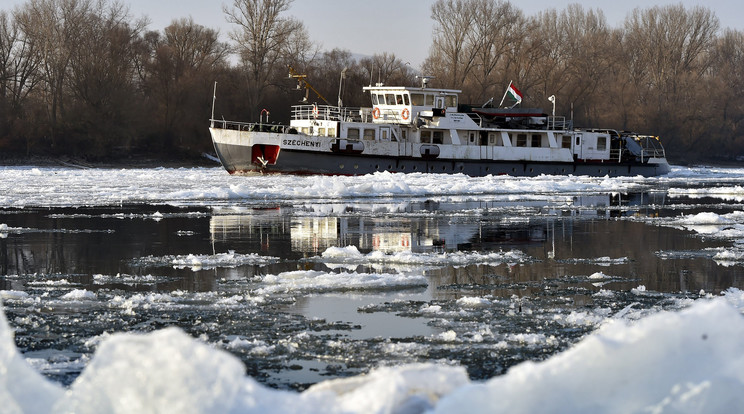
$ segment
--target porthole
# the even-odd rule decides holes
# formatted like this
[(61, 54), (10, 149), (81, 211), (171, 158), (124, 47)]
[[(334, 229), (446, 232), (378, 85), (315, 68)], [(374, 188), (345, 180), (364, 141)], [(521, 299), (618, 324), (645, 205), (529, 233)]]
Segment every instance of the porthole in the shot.
[(374, 168), (377, 170), (379, 170), (379, 164), (377, 164), (377, 166), (376, 164)]
[(406, 168), (405, 164), (404, 166), (403, 164), (401, 167), (401, 170), (405, 170)]
[(344, 164), (339, 164), (339, 168), (342, 169), (344, 169)]
[(355, 164), (354, 167), (354, 169), (358, 169), (358, 164)]
[(417, 170), (417, 166), (415, 164), (412, 169), (415, 171)]

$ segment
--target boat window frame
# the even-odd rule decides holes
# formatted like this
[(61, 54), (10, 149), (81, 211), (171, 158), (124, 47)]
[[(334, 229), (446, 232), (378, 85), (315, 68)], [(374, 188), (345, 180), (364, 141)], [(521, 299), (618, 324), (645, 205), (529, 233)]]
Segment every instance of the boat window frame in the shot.
[(430, 144), (431, 142), (432, 131), (430, 130), (421, 130), (420, 135), (420, 142)]
[(542, 147), (542, 138), (541, 134), (531, 134), (530, 141), (530, 146), (535, 148)]
[(425, 94), (423, 93), (412, 93), (410, 94), (411, 100), (411, 102), (413, 106), (425, 106)]
[(362, 136), (364, 140), (370, 140), (372, 141), (376, 139), (376, 129), (374, 128), (365, 128), (364, 127)]
[(571, 149), (572, 140), (570, 135), (562, 135), (561, 146), (564, 149)]
[[(353, 127), (349, 127), (347, 130), (347, 134), (346, 134), (348, 139), (356, 139), (358, 140), (361, 135), (361, 133), (360, 128)], [(355, 131), (355, 134), (351, 133)]]
[(457, 107), (457, 95), (451, 94), (446, 94), (444, 97), (444, 106), (448, 108)]
[[(599, 151), (606, 151), (607, 149), (607, 136), (603, 135), (599, 135), (598, 137), (597, 135), (596, 150)], [(602, 145), (600, 147), (600, 141)]]
[(442, 130), (433, 130), (432, 133), (432, 143), (435, 144), (443, 144), (444, 142), (444, 131)]
[(516, 147), (527, 147), (527, 134), (523, 133), (518, 133), (516, 139)]

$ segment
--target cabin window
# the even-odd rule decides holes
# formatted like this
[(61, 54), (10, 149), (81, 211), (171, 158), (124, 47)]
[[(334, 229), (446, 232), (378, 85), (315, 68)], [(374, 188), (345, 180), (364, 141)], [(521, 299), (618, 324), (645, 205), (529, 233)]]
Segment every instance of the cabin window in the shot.
[(597, 139), (597, 145), (596, 150), (599, 151), (605, 151), (607, 147), (607, 137), (605, 136), (599, 136)]
[(579, 135), (577, 135), (575, 141), (575, 145), (576, 147), (580, 147), (581, 145), (581, 136)]
[(421, 133), (420, 138), (422, 143), (431, 143), (431, 131), (427, 131), (421, 131)]
[(385, 141), (389, 140), (389, 130), (387, 129), (382, 129), (380, 130), (381, 134), (381, 140)]
[(301, 130), (302, 133), (306, 135), (310, 134), (309, 133), (309, 128), (307, 127), (302, 127)]
[(538, 134), (533, 134), (531, 137), (531, 147), (541, 147), (541, 136)]
[(336, 137), (336, 129), (334, 128), (328, 128), (328, 136)]
[(446, 95), (445, 98), (445, 106), (448, 107), (456, 107), (457, 105), (457, 96), (455, 95)]
[(527, 135), (525, 134), (517, 134), (516, 146), (519, 147), (526, 147), (527, 145)]
[(404, 104), (403, 95), (399, 94), (396, 94), (396, 104), (398, 105), (402, 105)]
[(424, 106), (424, 95), (420, 93), (412, 93), (411, 96), (412, 105), (417, 106)]
[(395, 100), (395, 95), (393, 94), (385, 94), (386, 102), (387, 105), (394, 105), (396, 101)]
[(434, 95), (429, 94), (425, 94), (425, 100), (424, 105), (427, 106), (433, 106), (434, 104)]
[(566, 149), (570, 149), (571, 147), (571, 137), (568, 135), (563, 135), (562, 138), (562, 148)]
[(408, 106), (409, 105), (410, 105), (409, 95), (408, 94), (404, 94), (403, 96), (404, 100), (404, 104)]
[(363, 136), (365, 140), (375, 140), (375, 130), (373, 129), (364, 129), (364, 133)]
[(475, 136), (476, 136), (475, 132), (471, 132), (473, 131), (469, 132), (469, 142), (472, 144), (476, 143), (475, 142)]
[(360, 135), (360, 132), (358, 128), (349, 128), (347, 132), (347, 138), (352, 139), (359, 139)]
[(400, 131), (402, 132), (402, 140), (406, 140), (408, 139), (408, 135), (407, 133), (408, 131), (404, 129), (404, 130)]
[(321, 136), (325, 136), (326, 134), (326, 128), (320, 127), (322, 128), (318, 128), (318, 135)]
[(443, 144), (443, 131), (433, 131), (432, 138), (432, 142), (435, 144)]

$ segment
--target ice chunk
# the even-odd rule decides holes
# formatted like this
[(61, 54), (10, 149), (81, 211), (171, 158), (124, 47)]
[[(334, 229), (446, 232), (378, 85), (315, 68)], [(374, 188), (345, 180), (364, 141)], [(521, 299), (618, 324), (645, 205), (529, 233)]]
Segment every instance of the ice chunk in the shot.
[(744, 384), (744, 321), (740, 313), (723, 299), (697, 303), (689, 309), (676, 313), (660, 313), (630, 325), (623, 321), (613, 321), (565, 352), (540, 363), (527, 362), (514, 367), (505, 375), (482, 383), (465, 386), (442, 399), (435, 409), (435, 413), (467, 412), (540, 413), (565, 413), (686, 412), (737, 412), (744, 404), (744, 394), (740, 392)]
[(63, 394), (63, 388), (45, 379), (27, 363), (17, 350), (13, 337), (13, 333), (7, 322), (4, 311), (0, 311), (0, 406), (3, 413), (51, 413), (53, 405)]
[(56, 407), (59, 412), (94, 413), (134, 412), (141, 413), (172, 412), (189, 413), (224, 412), (230, 411), (245, 379), (243, 365), (236, 357), (198, 342), (177, 328), (169, 328), (147, 334), (115, 334), (102, 342), (93, 359)]

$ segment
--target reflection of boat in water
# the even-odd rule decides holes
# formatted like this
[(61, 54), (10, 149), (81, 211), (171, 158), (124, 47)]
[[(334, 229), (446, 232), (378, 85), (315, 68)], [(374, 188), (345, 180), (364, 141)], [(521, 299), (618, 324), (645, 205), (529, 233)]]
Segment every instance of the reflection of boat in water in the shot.
[[(361, 205), (339, 205), (334, 209), (345, 213), (340, 215), (319, 216), (315, 213), (327, 210), (327, 205), (320, 206), (306, 205), (300, 208), (249, 209), (241, 211), (228, 210), (218, 211), (210, 218), (210, 233), (214, 242), (234, 243), (240, 241), (259, 245), (261, 250), (277, 256), (283, 256), (289, 251), (302, 255), (317, 255), (332, 247), (356, 246), (361, 252), (380, 251), (386, 253), (474, 250), (490, 250), (544, 244), (547, 237), (546, 223), (553, 217), (597, 218), (604, 219), (625, 214), (636, 214), (644, 205), (664, 203), (660, 195), (636, 194), (588, 194), (556, 199), (554, 205), (546, 205), (545, 199), (517, 202), (509, 200), (495, 201), (433, 202), (390, 204), (387, 208), (399, 208), (408, 215), (391, 221), (385, 213), (372, 213), (377, 206)], [(431, 212), (462, 211), (493, 211), (512, 210), (516, 203), (521, 209), (532, 210), (534, 214), (494, 216), (484, 220), (482, 215), (475, 215), (472, 219), (454, 220), (449, 217), (431, 216)]]
[[(372, 107), (360, 108), (316, 104), (293, 106), (290, 125), (272, 125), (211, 119), (210, 132), (216, 152), (224, 167), (229, 173), (243, 173), (252, 171), (293, 173), (358, 175), (382, 171), (407, 172), (462, 173), (474, 176), (505, 174), (534, 177), (539, 174), (608, 176), (637, 175), (651, 176), (667, 173), (670, 168), (665, 157), (665, 152), (658, 138), (607, 129), (577, 129), (564, 117), (549, 116), (540, 110), (479, 108), (460, 105), (458, 99), (459, 90), (428, 88), (424, 80), (421, 87), (370, 86), (363, 89), (370, 94)], [(301, 82), (307, 83), (300, 74)]]

